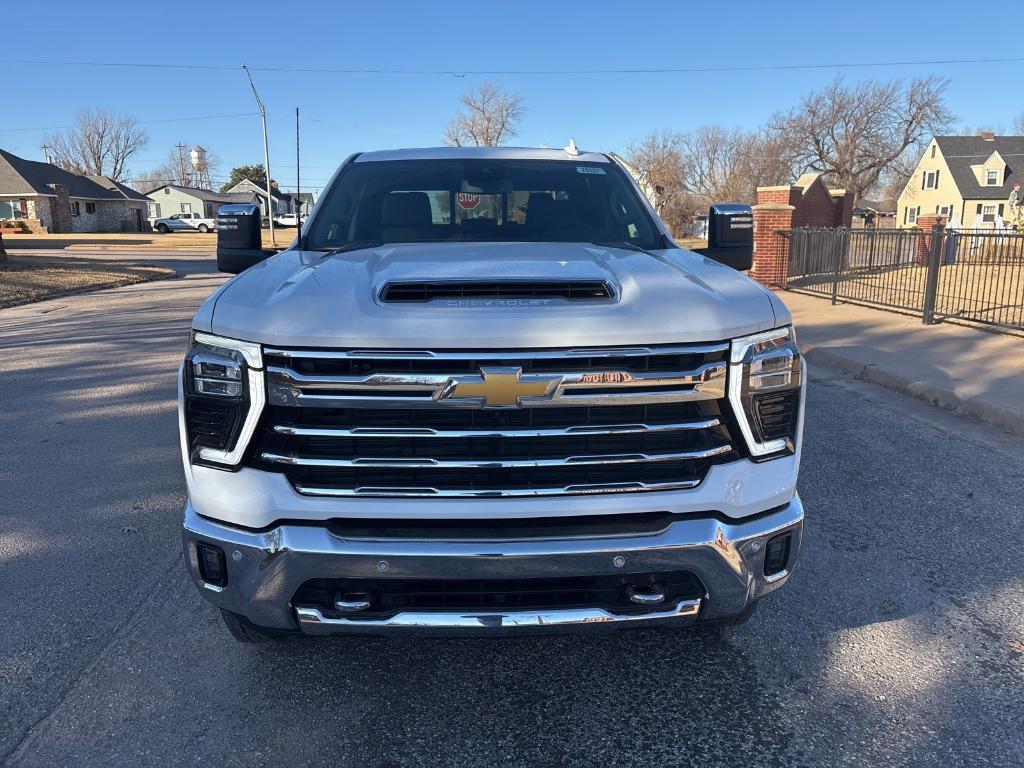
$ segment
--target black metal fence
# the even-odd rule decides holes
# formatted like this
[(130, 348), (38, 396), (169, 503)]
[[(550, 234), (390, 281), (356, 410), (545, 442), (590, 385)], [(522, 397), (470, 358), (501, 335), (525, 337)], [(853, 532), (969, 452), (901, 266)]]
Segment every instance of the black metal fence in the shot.
[(1014, 330), (1024, 330), (1024, 233), (988, 230), (866, 230), (802, 228), (782, 231), (789, 240), (789, 289), (828, 297), (834, 300), (891, 308), (920, 314), (927, 324), (954, 318)]

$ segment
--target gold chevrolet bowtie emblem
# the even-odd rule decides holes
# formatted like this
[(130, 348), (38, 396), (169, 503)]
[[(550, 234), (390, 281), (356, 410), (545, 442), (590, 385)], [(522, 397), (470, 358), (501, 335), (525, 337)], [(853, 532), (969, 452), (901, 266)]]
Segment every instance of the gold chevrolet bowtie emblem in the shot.
[(481, 369), (480, 377), (461, 377), (453, 380), (440, 396), (443, 399), (480, 399), (483, 405), (490, 407), (519, 405), (521, 398), (547, 398), (559, 378), (534, 375), (523, 377), (521, 368), (492, 367)]

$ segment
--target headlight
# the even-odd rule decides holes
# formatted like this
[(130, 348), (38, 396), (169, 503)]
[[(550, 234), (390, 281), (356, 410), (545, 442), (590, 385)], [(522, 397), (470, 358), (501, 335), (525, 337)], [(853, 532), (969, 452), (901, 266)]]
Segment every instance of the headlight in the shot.
[(790, 453), (794, 450), (799, 430), (803, 365), (793, 329), (790, 326), (733, 340), (731, 344), (729, 378), (729, 398), (752, 457), (760, 457), (778, 453)]
[(190, 461), (237, 467), (257, 423), (265, 402), (262, 358), (259, 345), (193, 331), (183, 367), (184, 419)]

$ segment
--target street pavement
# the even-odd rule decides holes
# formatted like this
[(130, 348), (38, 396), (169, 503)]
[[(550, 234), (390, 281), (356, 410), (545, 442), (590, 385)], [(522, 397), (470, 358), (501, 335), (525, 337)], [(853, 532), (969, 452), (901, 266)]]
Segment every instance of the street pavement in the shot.
[(178, 456), (174, 377), (194, 309), (221, 281), (208, 259), (174, 256), (187, 261), (186, 277), (0, 310), (0, 764), (15, 766), (271, 765), (440, 766), (651, 766), (1020, 765), (1024, 747), (1024, 588), (1021, 548), (1024, 440), (824, 368), (811, 372), (801, 489), (808, 515), (803, 554), (791, 581), (742, 627), (723, 631), (630, 632), (605, 636), (474, 640), (322, 640), (257, 647), (236, 644), (185, 576), (178, 537), (185, 488)]

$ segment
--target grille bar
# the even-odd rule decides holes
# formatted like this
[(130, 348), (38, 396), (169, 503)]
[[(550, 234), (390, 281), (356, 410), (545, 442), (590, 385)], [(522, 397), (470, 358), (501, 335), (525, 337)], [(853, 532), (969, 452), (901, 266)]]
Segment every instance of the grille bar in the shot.
[(300, 427), (288, 425), (273, 425), (273, 432), (284, 435), (302, 437), (348, 438), (352, 437), (408, 439), (425, 437), (448, 438), (534, 438), (572, 436), (640, 434), (644, 433), (710, 429), (721, 424), (718, 417), (694, 421), (662, 424), (584, 425), (545, 429), (462, 430), (409, 427), (387, 428), (360, 427), (349, 429), (313, 427)]
[(708, 449), (693, 451), (657, 454), (635, 454), (572, 456), (556, 459), (468, 460), (453, 460), (449, 459), (389, 457), (330, 458), (287, 455), (265, 452), (260, 456), (263, 460), (275, 463), (306, 467), (359, 468), (423, 468), (470, 469), (559, 467), (569, 465), (604, 465), (705, 459), (731, 452), (731, 445), (720, 445)]
[(557, 495), (578, 495), (585, 494), (680, 490), (693, 488), (700, 484), (701, 480), (681, 480), (659, 483), (627, 482), (623, 483), (583, 484), (526, 488), (483, 489), (412, 487), (408, 488), (367, 486), (352, 488), (329, 486), (316, 486), (299, 483), (295, 484), (296, 491), (305, 495), (340, 497), (367, 496), (398, 497), (446, 497), (469, 498), (508, 497), (523, 497)]
[[(479, 381), (480, 377), (425, 373), (377, 373), (366, 375), (327, 375), (305, 374), (283, 367), (267, 366), (271, 404), (289, 405), (377, 407), (482, 407), (483, 400), (471, 398), (447, 399), (452, 390), (460, 384)], [(634, 404), (686, 400), (719, 399), (725, 395), (726, 362), (711, 362), (690, 371), (636, 372), (625, 370), (571, 371), (521, 375), (518, 380), (524, 384), (549, 382), (550, 386), (546, 394), (519, 397), (519, 406), (526, 407), (580, 404)]]

